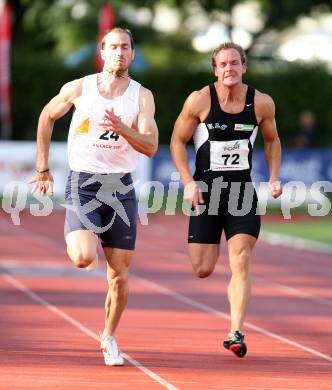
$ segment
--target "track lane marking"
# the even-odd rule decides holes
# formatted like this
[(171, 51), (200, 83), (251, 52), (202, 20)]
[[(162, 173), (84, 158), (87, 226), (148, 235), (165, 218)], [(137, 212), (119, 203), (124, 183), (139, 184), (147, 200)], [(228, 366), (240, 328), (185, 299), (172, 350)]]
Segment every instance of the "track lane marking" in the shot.
[[(205, 304), (196, 301), (180, 293), (171, 290), (159, 284), (154, 283), (147, 279), (131, 274), (133, 278), (140, 282), (144, 285), (164, 294), (170, 296), (179, 301), (187, 304), (195, 308), (228, 320), (230, 320), (230, 315), (224, 312), (215, 309)], [(287, 344), (307, 352), (330, 362), (332, 362), (332, 357), (322, 353), (314, 349), (307, 347), (300, 343), (293, 341), (290, 339), (279, 335), (273, 332), (268, 331), (263, 328), (249, 322), (245, 320), (245, 326), (250, 329), (270, 337), (279, 341), (285, 344)]]
[[(180, 293), (174, 291), (160, 284), (158, 284), (147, 279), (131, 273), (131, 278), (155, 291), (171, 297), (176, 300), (186, 304), (197, 309), (224, 319), (228, 321), (230, 320), (230, 315), (224, 312), (215, 309), (207, 305), (194, 300)], [(290, 339), (267, 330), (245, 320), (245, 326), (250, 329), (269, 337), (307, 352), (330, 362), (332, 362), (332, 357)], [(9, 275), (4, 275), (5, 278), (11, 278), (19, 285), (23, 286), (23, 291), (37, 302), (46, 306), (51, 310), (65, 319), (96, 340), (99, 340), (98, 336), (72, 317), (68, 315), (39, 296), (16, 279)], [(97, 270), (96, 275), (102, 276), (105, 274)], [(84, 330), (82, 329), (87, 329), (89, 333)], [(5, 264), (1, 265), (6, 268)], [(37, 299), (32, 298), (37, 296)], [(130, 359), (134, 359), (128, 356)]]
[[(68, 322), (77, 328), (82, 332), (95, 340), (99, 342), (99, 338), (97, 334), (92, 331), (87, 327), (80, 322), (57, 307), (51, 304), (46, 300), (34, 292), (17, 279), (11, 275), (6, 274), (1, 276), (17, 289), (31, 298), (31, 299), (39, 304)], [(121, 352), (124, 358), (130, 363), (152, 379), (157, 382), (165, 388), (169, 390), (177, 390), (179, 389), (152, 371), (147, 368), (142, 364), (128, 354)]]
[[(216, 310), (209, 306), (198, 302), (179, 293), (173, 291), (165, 287), (150, 281), (147, 279), (134, 275), (132, 272), (131, 275), (139, 281), (140, 280), (147, 285), (154, 286), (154, 289), (172, 297), (179, 301), (187, 304), (198, 309), (215, 315), (224, 319), (230, 320), (230, 316), (226, 313), (221, 311)], [(246, 321), (245, 324), (248, 328), (284, 343), (292, 346), (307, 352), (330, 362), (332, 362), (332, 357), (322, 353), (314, 349), (307, 347), (304, 345), (282, 336)], [(37, 241), (40, 245), (45, 246), (45, 244), (39, 240), (36, 240), (35, 236), (32, 236), (29, 231), (21, 227), (19, 228), (27, 233), (30, 239)], [(60, 245), (57, 241), (50, 239), (47, 237), (49, 241), (60, 247)]]

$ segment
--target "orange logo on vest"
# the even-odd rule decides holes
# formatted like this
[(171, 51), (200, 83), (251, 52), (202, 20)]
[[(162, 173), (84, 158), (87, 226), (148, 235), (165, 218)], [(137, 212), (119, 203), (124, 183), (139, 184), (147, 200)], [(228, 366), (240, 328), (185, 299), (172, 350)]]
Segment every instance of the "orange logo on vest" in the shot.
[(80, 125), (80, 126), (75, 129), (75, 133), (78, 134), (86, 134), (88, 133), (89, 125), (89, 118), (85, 119)]

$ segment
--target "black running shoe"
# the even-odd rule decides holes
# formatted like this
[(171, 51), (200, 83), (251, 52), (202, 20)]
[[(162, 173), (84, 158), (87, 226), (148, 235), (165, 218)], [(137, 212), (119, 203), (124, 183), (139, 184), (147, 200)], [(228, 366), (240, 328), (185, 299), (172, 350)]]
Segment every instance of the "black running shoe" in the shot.
[(238, 331), (231, 332), (229, 333), (223, 343), (223, 346), (227, 349), (231, 350), (234, 354), (240, 358), (244, 357), (246, 355), (247, 351), (247, 347), (245, 343), (244, 342), (244, 334), (240, 331), (236, 330)]

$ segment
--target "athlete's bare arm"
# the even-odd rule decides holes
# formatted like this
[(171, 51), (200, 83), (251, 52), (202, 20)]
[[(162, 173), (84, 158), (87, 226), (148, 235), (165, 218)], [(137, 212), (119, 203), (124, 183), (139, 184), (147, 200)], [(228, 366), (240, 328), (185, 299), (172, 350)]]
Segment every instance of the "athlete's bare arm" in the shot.
[(121, 121), (119, 117), (115, 115), (112, 110), (106, 110), (105, 115), (106, 122), (100, 124), (105, 130), (114, 132), (124, 137), (133, 148), (139, 152), (151, 157), (156, 153), (158, 146), (158, 129), (154, 118), (155, 112), (155, 105), (153, 96), (150, 90), (149, 90), (141, 86), (139, 96), (139, 111), (136, 129), (131, 128)]
[(275, 106), (273, 100), (269, 95), (261, 93), (257, 91), (257, 97), (255, 100), (256, 113), (260, 128), (264, 141), (264, 146), (266, 158), (268, 164), (270, 177), (269, 180), (269, 184), (272, 196), (276, 198), (280, 196), (282, 192), (282, 188), (279, 181), (279, 173), (281, 161), (281, 145), (277, 130), (275, 119)]
[(199, 204), (204, 202), (201, 192), (195, 182), (189, 167), (186, 145), (193, 135), (196, 128), (203, 118), (201, 117), (206, 113), (207, 115), (207, 107), (209, 107), (210, 102), (210, 98), (206, 88), (201, 89), (203, 90), (192, 92), (186, 100), (182, 110), (175, 123), (171, 140), (170, 148), (174, 164), (181, 176), (182, 181), (185, 188), (185, 199), (192, 202), (194, 209)]
[[(61, 89), (58, 95), (51, 99), (49, 103), (44, 107), (39, 117), (37, 133), (37, 156), (36, 167), (37, 171), (43, 171), (48, 170), (48, 162), (49, 150), (54, 123), (58, 119), (64, 116), (70, 109), (80, 95), (82, 86), (82, 79), (78, 79), (65, 84)], [(52, 186), (53, 178), (50, 171), (40, 173), (38, 172), (32, 182), (35, 184), (31, 192), (39, 192), (43, 195), (47, 192), (48, 194), (52, 195)]]

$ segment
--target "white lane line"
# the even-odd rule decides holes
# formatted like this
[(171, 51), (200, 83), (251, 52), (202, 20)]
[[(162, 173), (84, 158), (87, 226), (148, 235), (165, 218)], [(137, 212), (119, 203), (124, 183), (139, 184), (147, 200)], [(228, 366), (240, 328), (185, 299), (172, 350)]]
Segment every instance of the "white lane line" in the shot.
[[(3, 275), (3, 278), (7, 280), (14, 287), (30, 297), (32, 300), (45, 307), (50, 311), (57, 315), (71, 324), (87, 335), (99, 342), (99, 338), (97, 334), (92, 331), (80, 322), (75, 319), (61, 310), (44, 299), (27, 287), (17, 279), (10, 275)], [(178, 390), (178, 388), (174, 386), (152, 371), (147, 368), (135, 359), (126, 353), (122, 353), (123, 357), (134, 366), (143, 372), (152, 379), (160, 384), (167, 389), (172, 390)]]
[(309, 250), (314, 252), (318, 252), (326, 254), (332, 254), (332, 245), (325, 243), (313, 240), (306, 239), (279, 233), (270, 232), (263, 230), (260, 233), (260, 239), (272, 245), (282, 246), (289, 247), (299, 250)]
[[(224, 312), (215, 309), (205, 304), (200, 303), (190, 298), (185, 296), (180, 293), (173, 291), (161, 285), (131, 273), (131, 278), (137, 281), (153, 290), (155, 290), (165, 295), (170, 296), (175, 299), (190, 306), (194, 307), (199, 310), (218, 316), (229, 321), (230, 319), (230, 315)], [(246, 321), (245, 324), (248, 328), (272, 338), (282, 342), (283, 343), (288, 344), (331, 362), (332, 362), (332, 357), (329, 356), (318, 351), (296, 342), (292, 340), (269, 331), (256, 325)], [(96, 276), (103, 277), (104, 273), (100, 271), (95, 271), (94, 273)], [(8, 271), (14, 271), (9, 267), (7, 268), (5, 262), (0, 262), (3, 267), (8, 269)], [(94, 337), (98, 340), (97, 335), (93, 333)]]
[[(291, 296), (295, 296), (295, 297), (309, 300), (325, 305), (332, 307), (332, 299), (324, 298), (315, 295), (299, 289), (279, 283), (271, 281), (267, 279), (259, 277), (253, 276), (253, 280), (270, 287), (280, 291)], [(179, 263), (184, 264), (189, 264), (190, 259), (185, 259), (185, 254), (175, 251), (171, 251), (166, 254), (161, 254), (160, 257), (167, 259), (172, 259)], [(215, 269), (214, 273), (216, 273), (224, 277), (225, 273), (219, 269)]]
[(17, 232), (20, 231), (24, 237), (26, 237), (30, 240), (42, 246), (48, 246), (54, 249), (63, 253), (66, 253), (65, 246), (65, 240), (61, 246), (60, 243), (53, 239), (47, 236), (35, 233), (25, 228), (20, 225), (16, 226), (5, 220), (0, 219), (0, 229), (6, 233), (11, 232), (12, 234), (19, 235)]
[[(225, 319), (230, 320), (229, 314), (214, 309), (208, 305), (202, 304), (187, 297), (179, 293), (174, 292), (167, 288), (143, 278), (135, 275), (131, 273), (132, 276), (139, 280), (147, 285), (154, 286), (153, 288), (180, 301), (185, 303), (198, 309), (213, 314), (217, 316)], [(286, 344), (291, 345), (297, 348), (305, 351), (330, 362), (332, 362), (332, 357), (296, 342), (260, 327), (250, 323), (246, 321), (245, 324), (248, 328), (256, 331), (269, 337), (273, 338)], [(31, 239), (36, 240), (36, 237), (31, 235), (29, 231), (23, 228), (21, 228)], [(43, 245), (43, 244), (40, 240), (40, 235), (38, 242)], [(54, 240), (54, 244), (61, 245)]]
[[(215, 309), (205, 304), (200, 303), (192, 299), (181, 294), (171, 290), (159, 284), (152, 282), (147, 279), (133, 275), (132, 275), (137, 281), (146, 286), (148, 286), (152, 289), (164, 294), (172, 297), (178, 301), (185, 303), (195, 308), (228, 320), (230, 320), (230, 315), (224, 312)], [(307, 352), (330, 362), (332, 362), (332, 357), (315, 350), (304, 345), (287, 338), (266, 330), (249, 322), (245, 321), (245, 326), (257, 332), (277, 340), (285, 344), (287, 344)]]
[(293, 287), (274, 282), (268, 281), (266, 279), (258, 277), (254, 277), (253, 280), (261, 284), (268, 286), (284, 292), (287, 295), (292, 295), (299, 298), (304, 299), (310, 300), (316, 303), (320, 303), (332, 307), (332, 299), (322, 298)]
[[(98, 276), (103, 277), (105, 276), (105, 272), (98, 270), (93, 273), (93, 275), (89, 272), (82, 271), (78, 273), (77, 269), (73, 267), (73, 265), (68, 262), (68, 264), (63, 264), (47, 261), (40, 262), (35, 260), (27, 262), (18, 261), (14, 259), (0, 257), (0, 266), (2, 266), (9, 270), (11, 274), (20, 275), (24, 275), (28, 274), (37, 277), (40, 275), (40, 270), (45, 270), (44, 273), (49, 271), (50, 275), (57, 277), (65, 276), (84, 277)], [(298, 298), (310, 300), (316, 303), (318, 303), (332, 307), (332, 299), (322, 298), (293, 287), (270, 281), (260, 277), (253, 277), (255, 282), (283, 292), (284, 294), (294, 296)]]

